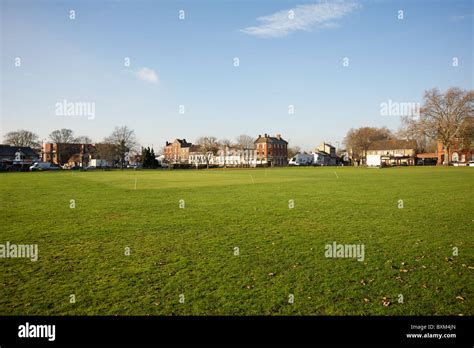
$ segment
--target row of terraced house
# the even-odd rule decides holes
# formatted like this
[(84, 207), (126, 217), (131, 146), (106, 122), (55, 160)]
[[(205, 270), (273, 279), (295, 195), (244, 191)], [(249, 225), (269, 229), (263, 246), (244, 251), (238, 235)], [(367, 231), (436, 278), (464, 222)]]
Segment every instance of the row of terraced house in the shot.
[(275, 167), (288, 165), (288, 142), (282, 138), (281, 133), (274, 136), (267, 134), (257, 136), (252, 146), (246, 147), (239, 145), (228, 145), (220, 146), (216, 143), (212, 150), (206, 149), (199, 145), (188, 142), (184, 139), (176, 139), (172, 142), (167, 142), (164, 151), (164, 158), (166, 162), (173, 164), (189, 164), (197, 167), (204, 165), (220, 166), (239, 167), (245, 167), (268, 166)]

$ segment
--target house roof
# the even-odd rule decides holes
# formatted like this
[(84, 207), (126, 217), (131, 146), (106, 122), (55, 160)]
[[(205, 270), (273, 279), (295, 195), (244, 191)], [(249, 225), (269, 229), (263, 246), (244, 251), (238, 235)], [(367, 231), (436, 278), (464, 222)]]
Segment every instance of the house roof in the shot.
[(283, 139), (280, 135), (275, 136), (277, 137), (272, 137), (267, 134), (266, 134), (263, 136), (259, 135), (257, 139), (253, 142), (256, 143), (273, 143), (288, 144), (288, 142)]
[(38, 154), (30, 147), (13, 146), (7, 145), (0, 145), (0, 156), (5, 157), (14, 157), (16, 152), (19, 150), (26, 156), (31, 157), (38, 157)]
[(437, 153), (421, 153), (416, 155), (417, 158), (423, 158), (421, 159), (428, 158), (437, 158)]
[(322, 148), (327, 147), (325, 146), (332, 148), (330, 149), (334, 148), (335, 150), (335, 146), (332, 145), (332, 144), (324, 142), (323, 142), (317, 147), (321, 148), (322, 146)]
[(368, 150), (386, 150), (407, 149), (415, 149), (416, 147), (416, 141), (412, 140), (402, 140), (394, 139), (392, 140), (388, 140), (376, 141), (370, 144), (368, 148)]
[(185, 140), (187, 139), (176, 139), (175, 141), (179, 142), (182, 148), (183, 147), (191, 147), (192, 145), (192, 143), (189, 143)]
[(166, 141), (166, 146), (167, 146), (171, 145), (175, 143), (179, 143), (180, 145), (180, 147), (184, 148), (191, 147), (192, 143), (187, 142), (186, 139), (178, 139), (178, 138), (171, 142)]
[(90, 157), (90, 155), (89, 153), (85, 153), (81, 155), (81, 153), (76, 153), (72, 155), (71, 155), (69, 159), (68, 158), (68, 162), (79, 162), (83, 159), (86, 159)]

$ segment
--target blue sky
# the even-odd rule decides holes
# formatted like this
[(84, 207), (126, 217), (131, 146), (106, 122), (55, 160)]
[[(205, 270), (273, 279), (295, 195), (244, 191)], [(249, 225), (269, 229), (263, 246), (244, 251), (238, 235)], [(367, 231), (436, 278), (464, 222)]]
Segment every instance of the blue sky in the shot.
[[(2, 1), (1, 86), (1, 133), (23, 128), (34, 131), (44, 140), (53, 129), (70, 128), (78, 135), (87, 135), (97, 142), (110, 134), (114, 126), (126, 125), (134, 129), (141, 144), (162, 147), (165, 141), (180, 137), (192, 141), (203, 134), (232, 139), (241, 134), (281, 133), (290, 143), (309, 150), (322, 141), (341, 142), (349, 127), (384, 126), (397, 130), (400, 117), (380, 115), (380, 104), (389, 100), (400, 102), (421, 102), (424, 90), (436, 87), (443, 90), (453, 86), (473, 89), (473, 1), (326, 1), (174, 1)], [(55, 115), (55, 104), (62, 101), (95, 103), (95, 118)], [(290, 9), (294, 11), (294, 22), (287, 22)], [(131, 59), (130, 67), (123, 66), (125, 56)], [(21, 67), (15, 67), (15, 57), (21, 57)], [(452, 67), (452, 57), (457, 57), (460, 65)], [(76, 19), (69, 19), (70, 10), (75, 10)], [(185, 10), (185, 20), (179, 18), (179, 10)], [(185, 105), (185, 114), (179, 114), (179, 105)], [(288, 114), (288, 105), (294, 105), (294, 114)], [(234, 57), (239, 57), (240, 65), (234, 68)], [(343, 66), (344, 57), (349, 58), (349, 66)], [(403, 11), (403, 19), (398, 19), (399, 10)]]

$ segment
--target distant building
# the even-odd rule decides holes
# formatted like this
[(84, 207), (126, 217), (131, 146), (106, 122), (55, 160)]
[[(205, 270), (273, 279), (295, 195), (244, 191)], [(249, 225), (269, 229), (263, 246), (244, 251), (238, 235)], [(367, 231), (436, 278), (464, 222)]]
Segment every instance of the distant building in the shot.
[(395, 139), (393, 140), (386, 140), (376, 141), (370, 144), (366, 152), (367, 164), (372, 165), (385, 165), (389, 166), (410, 165), (415, 165), (416, 151), (416, 142), (411, 140), (399, 140)]
[(240, 146), (236, 145), (231, 145), (224, 148), (219, 149), (217, 154), (214, 158), (214, 163), (221, 167), (246, 167), (255, 166), (256, 162), (255, 149), (245, 149)]
[[(100, 163), (103, 167), (105, 162), (109, 166), (114, 166), (120, 161), (117, 152), (117, 145), (105, 143), (90, 144), (68, 143), (44, 143), (41, 152), (42, 161), (56, 164), (61, 166), (74, 167), (78, 167), (97, 166), (91, 163), (92, 160), (103, 160), (95, 163)], [(129, 164), (127, 160), (125, 164)]]
[(352, 162), (350, 156), (350, 152), (345, 149), (340, 149), (339, 152), (339, 156), (338, 156), (340, 161), (343, 166), (351, 165)]
[[(462, 140), (459, 139), (450, 147), (448, 155), (449, 157), (449, 162), (458, 165), (467, 165), (470, 161), (474, 161), (474, 143), (467, 144), (463, 144)], [(437, 149), (437, 165), (443, 165), (445, 158), (445, 149), (442, 143), (438, 142)]]
[(432, 153), (419, 153), (416, 155), (416, 159), (417, 159), (416, 165), (437, 165), (438, 159), (438, 153), (436, 152)]
[(5, 145), (0, 145), (0, 170), (19, 170), (26, 169), (30, 166), (36, 162), (40, 160), (38, 153), (30, 147), (24, 147)]
[[(105, 160), (107, 165), (106, 166), (114, 167), (115, 166), (120, 166), (120, 157), (118, 151), (117, 145), (108, 143), (95, 143), (91, 149), (89, 166), (94, 166), (91, 160), (104, 160), (104, 161), (100, 161), (102, 167), (103, 165)], [(130, 152), (125, 155), (125, 165), (132, 163), (136, 163), (137, 157), (140, 158), (139, 154), (132, 155)]]
[(212, 165), (214, 161), (213, 160), (213, 156), (212, 152), (208, 153), (204, 153), (200, 145), (191, 145), (188, 149), (189, 153), (188, 156), (188, 160), (189, 164), (193, 164), (192, 165), (197, 167), (207, 165), (207, 161), (209, 160), (209, 165)]
[(314, 151), (316, 152), (312, 152), (313, 160), (313, 165), (316, 166), (321, 166), (336, 165), (336, 160), (331, 158), (329, 154), (323, 151)]
[(87, 164), (90, 158), (90, 150), (91, 144), (67, 143), (44, 143), (42, 146), (42, 162), (48, 162), (60, 165), (68, 164), (70, 161), (73, 165), (82, 166)]
[(328, 143), (324, 142), (322, 142), (315, 150), (314, 154), (315, 156), (315, 164), (317, 165), (328, 166), (333, 166), (337, 165), (337, 161), (336, 148), (332, 145)]
[(270, 166), (286, 166), (288, 163), (288, 142), (283, 139), (279, 133), (274, 138), (267, 134), (264, 134), (264, 136), (259, 135), (257, 139), (254, 141), (256, 154), (256, 163), (261, 165)]
[(290, 159), (288, 165), (291, 166), (309, 166), (313, 165), (314, 160), (314, 156), (313, 154), (301, 153), (297, 153)]
[(322, 142), (316, 149), (316, 151), (321, 152), (323, 152), (329, 155), (329, 157), (334, 158), (336, 158), (336, 148), (332, 145), (328, 143)]
[(189, 143), (184, 139), (176, 139), (172, 142), (167, 142), (164, 150), (164, 154), (165, 160), (171, 163), (186, 163), (189, 161), (190, 149), (193, 143)]

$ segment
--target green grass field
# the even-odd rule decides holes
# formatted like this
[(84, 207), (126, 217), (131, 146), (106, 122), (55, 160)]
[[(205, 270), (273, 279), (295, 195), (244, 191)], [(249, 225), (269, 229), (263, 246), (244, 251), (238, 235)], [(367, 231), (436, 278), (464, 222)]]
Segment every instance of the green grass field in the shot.
[[(474, 315), (474, 215), (474, 168), (442, 168), (426, 167), (379, 169), (327, 167), (323, 168), (240, 169), (189, 171), (138, 171), (11, 173), (0, 174), (1, 222), (0, 243), (39, 244), (39, 260), (0, 258), (0, 315)], [(365, 258), (362, 263), (353, 258), (325, 258), (325, 245), (335, 242), (342, 244), (365, 244)], [(75, 294), (76, 302), (70, 303), (70, 294)], [(289, 294), (294, 294), (294, 303), (289, 303)], [(130, 256), (125, 255), (125, 247), (131, 248)], [(184, 209), (179, 208), (179, 200), (184, 200)], [(294, 200), (294, 208), (289, 209), (289, 200)], [(452, 256), (455, 246), (460, 254)], [(77, 207), (70, 208), (72, 198)], [(184, 303), (180, 303), (180, 294), (184, 295)], [(399, 303), (399, 294), (403, 295), (403, 303)], [(403, 200), (403, 208), (399, 208), (399, 200)], [(234, 255), (237, 246), (241, 255)]]

